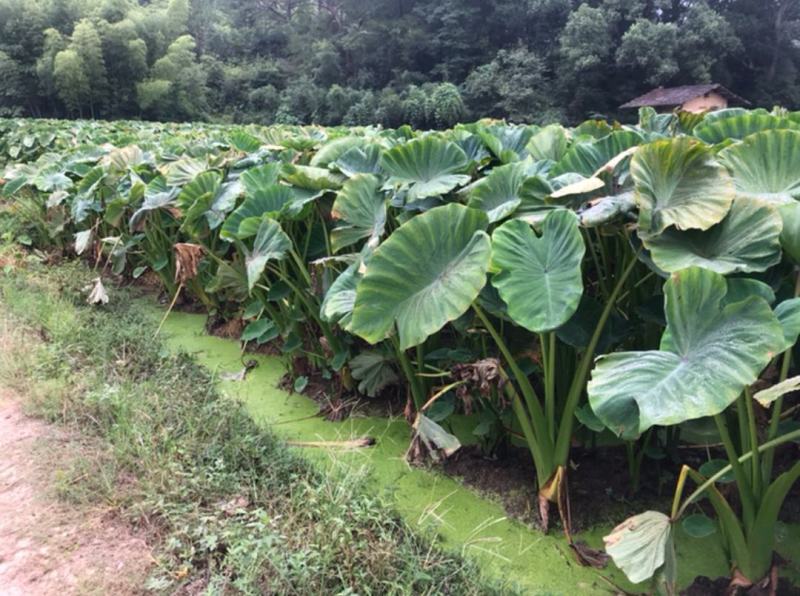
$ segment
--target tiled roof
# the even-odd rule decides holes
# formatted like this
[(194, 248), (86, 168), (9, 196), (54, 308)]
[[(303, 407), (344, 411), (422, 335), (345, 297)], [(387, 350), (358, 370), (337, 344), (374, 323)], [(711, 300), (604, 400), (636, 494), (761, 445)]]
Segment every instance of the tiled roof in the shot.
[(668, 88), (659, 87), (620, 106), (620, 108), (637, 108), (645, 106), (679, 106), (691, 100), (708, 94), (712, 92), (716, 92), (725, 97), (733, 104), (746, 105), (750, 103), (720, 85), (712, 83), (708, 84), (690, 85)]

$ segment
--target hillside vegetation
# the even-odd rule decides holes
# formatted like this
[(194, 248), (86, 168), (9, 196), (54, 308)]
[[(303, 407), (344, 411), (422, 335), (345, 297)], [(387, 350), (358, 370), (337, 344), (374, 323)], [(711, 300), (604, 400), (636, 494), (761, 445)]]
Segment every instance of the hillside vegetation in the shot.
[(382, 124), (386, 126), (447, 127), (461, 121), (489, 116), (530, 123), (577, 122), (597, 114), (615, 117), (618, 105), (656, 86), (717, 81), (757, 105), (800, 107), (800, 3), (791, 0), (143, 0), (0, 0), (0, 116), (133, 118), (334, 125)]

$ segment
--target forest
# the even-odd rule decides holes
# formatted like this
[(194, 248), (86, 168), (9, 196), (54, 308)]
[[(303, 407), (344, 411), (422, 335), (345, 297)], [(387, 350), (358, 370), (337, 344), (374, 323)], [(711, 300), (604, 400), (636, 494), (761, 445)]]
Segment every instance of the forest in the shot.
[(486, 116), (537, 124), (555, 122), (576, 123), (588, 117), (636, 118), (618, 111), (619, 104), (658, 85), (719, 82), (758, 106), (800, 106), (800, 2), (793, 0), (279, 0), (0, 0), (0, 116), (126, 118), (173, 121), (204, 120), (215, 122), (345, 125), (378, 124), (388, 127), (444, 128), (459, 122)]

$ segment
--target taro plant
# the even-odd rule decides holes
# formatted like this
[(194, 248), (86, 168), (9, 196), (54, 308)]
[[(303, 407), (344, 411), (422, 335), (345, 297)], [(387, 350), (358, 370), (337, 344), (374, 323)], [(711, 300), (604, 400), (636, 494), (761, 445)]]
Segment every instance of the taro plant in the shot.
[[(718, 429), (742, 510), (730, 495), (716, 496), (719, 461), (681, 475), (700, 483), (695, 495), (677, 503), (671, 518), (652, 513), (636, 520), (657, 533), (637, 535), (668, 553), (669, 536), (663, 532), (703, 494), (711, 498), (741, 576), (755, 582), (765, 574), (759, 520), (771, 521), (788, 476), (775, 474), (775, 454), (784, 415), (782, 392), (796, 386), (790, 376), (796, 303), (785, 299), (798, 279), (788, 275), (800, 256), (800, 131), (793, 115), (735, 109), (704, 115), (640, 113), (640, 126), (617, 126), (593, 119), (573, 129), (481, 122), (442, 132), (278, 126), (268, 128), (96, 123), (37, 125), (33, 136), (22, 126), (11, 126), (6, 148), (17, 154), (3, 188), (36, 247), (75, 239), (76, 252), (105, 256), (116, 274), (156, 272), (173, 300), (181, 287), (217, 320), (245, 321), (241, 341), (277, 345), (297, 363), (337, 372), (342, 387), (370, 396), (404, 380), (409, 420), (432, 455), (452, 452), (459, 442), (445, 430), (455, 408), (475, 414), (475, 434), (490, 452), (513, 438), (525, 444), (535, 462), (540, 515), (545, 526), (554, 502), (570, 535), (567, 481), (571, 443), (577, 438), (592, 446), (597, 436), (574, 431), (576, 418), (588, 429), (611, 428), (625, 441), (634, 485), (647, 449), (664, 441), (675, 457), (683, 420), (710, 416)], [(771, 392), (752, 385), (765, 367), (779, 377)], [(591, 552), (574, 547), (582, 562), (600, 561)], [(772, 410), (765, 425), (758, 425), (764, 403)], [(599, 359), (586, 392), (594, 357), (617, 349)], [(637, 578), (647, 575), (648, 565), (636, 563)], [(621, 562), (624, 558), (611, 544), (608, 551)]]
[[(576, 314), (584, 294), (583, 261), (586, 248), (576, 214), (560, 208), (545, 217), (539, 234), (523, 220), (511, 220), (498, 227), (492, 234), (491, 284), (497, 291), (503, 304), (493, 318), (478, 302), (472, 306), (481, 323), (491, 336), (509, 370), (504, 387), (535, 464), (538, 481), (540, 517), (545, 528), (548, 524), (550, 502), (557, 503), (565, 532), (572, 545), (567, 488), (567, 467), (576, 411), (580, 404), (592, 359), (608, 320), (617, 304), (617, 300), (637, 262), (634, 254), (630, 255), (623, 269), (614, 280), (614, 287), (590, 328), (588, 341), (580, 352), (573, 351), (558, 338), (558, 331)], [(508, 342), (497, 326), (504, 318), (537, 335), (541, 367), (539, 390), (517, 361)], [(590, 562), (592, 554), (573, 544), (581, 562)]]
[[(800, 331), (798, 316), (800, 300), (792, 298), (772, 309), (768, 301), (770, 290), (758, 281), (743, 279), (727, 279), (712, 271), (695, 267), (673, 273), (664, 288), (667, 325), (658, 350), (614, 353), (599, 357), (587, 389), (593, 411), (606, 426), (621, 436), (635, 437), (655, 425), (667, 426), (706, 416), (713, 416), (729, 463), (708, 478), (702, 472), (683, 466), (670, 516), (651, 511), (628, 519), (606, 538), (607, 551), (633, 582), (645, 581), (660, 569), (668, 591), (674, 591), (675, 567), (671, 527), (701, 495), (710, 497), (734, 570), (732, 585), (743, 586), (774, 582), (776, 576), (769, 578), (777, 517), (788, 490), (800, 474), (800, 462), (773, 479), (772, 456), (776, 447), (800, 435), (796, 432), (760, 442), (755, 411), (756, 402), (765, 406), (798, 387), (798, 378), (786, 380), (787, 365), (778, 384), (753, 395), (750, 389), (766, 366), (782, 352), (786, 361)], [(732, 471), (741, 505), (741, 518), (713, 483)], [(681, 502), (683, 489), (687, 475), (699, 485), (698, 490)], [(697, 513), (686, 520), (690, 532), (699, 525), (708, 526)]]

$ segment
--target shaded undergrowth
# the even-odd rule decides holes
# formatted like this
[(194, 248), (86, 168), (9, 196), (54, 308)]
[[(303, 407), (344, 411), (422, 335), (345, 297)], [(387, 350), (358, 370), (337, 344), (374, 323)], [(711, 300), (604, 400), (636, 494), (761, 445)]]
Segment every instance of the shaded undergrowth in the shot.
[(80, 431), (76, 435), (92, 438), (61, 475), (60, 494), (65, 500), (105, 503), (149, 536), (158, 563), (146, 589), (167, 593), (254, 594), (479, 594), (500, 592), (500, 588), (489, 585), (472, 564), (437, 547), (434, 536), (413, 532), (381, 499), (364, 489), (365, 470), (335, 461), (324, 475), (250, 420), (241, 406), (219, 396), (209, 375), (186, 355), (172, 356), (152, 337), (159, 321), (127, 290), (114, 288), (109, 306), (87, 306), (83, 289), (91, 276), (85, 268), (75, 263), (44, 269), (28, 259), (25, 266), (16, 258), (0, 279), (0, 301), (3, 345), (0, 354), (0, 381), (28, 395), (26, 405), (31, 413)]

